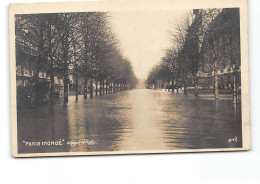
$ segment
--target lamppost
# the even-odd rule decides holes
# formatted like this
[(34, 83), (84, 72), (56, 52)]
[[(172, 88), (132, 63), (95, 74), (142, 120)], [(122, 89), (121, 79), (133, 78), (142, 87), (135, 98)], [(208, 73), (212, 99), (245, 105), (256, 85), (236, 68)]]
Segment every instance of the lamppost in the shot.
[(234, 64), (232, 65), (233, 75), (233, 103), (236, 104), (237, 104), (237, 85), (236, 82), (237, 84), (236, 79), (236, 68), (237, 70), (236, 64)]

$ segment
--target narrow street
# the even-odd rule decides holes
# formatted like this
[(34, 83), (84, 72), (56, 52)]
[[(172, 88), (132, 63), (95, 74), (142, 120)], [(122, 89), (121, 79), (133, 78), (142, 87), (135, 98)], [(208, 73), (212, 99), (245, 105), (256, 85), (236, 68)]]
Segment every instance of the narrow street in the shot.
[[(55, 105), (44, 105), (32, 109), (27, 107), (18, 107), (18, 129), (19, 153), (39, 152), (72, 151), (76, 152), (83, 151), (124, 151), (167, 150), (209, 148), (241, 147), (242, 143), (241, 132), (241, 116), (239, 107), (235, 108), (231, 98), (225, 98), (222, 100), (216, 101), (207, 94), (197, 97), (192, 95), (174, 94), (162, 90), (140, 89), (136, 89), (107, 95), (85, 100), (80, 95), (78, 103), (75, 100), (75, 96), (70, 96), (68, 104), (57, 101)], [(29, 147), (24, 145), (24, 141), (45, 141), (60, 140), (78, 142), (85, 140), (94, 144), (65, 144), (62, 146), (33, 146)], [(228, 143), (228, 139), (237, 137), (237, 142)]]

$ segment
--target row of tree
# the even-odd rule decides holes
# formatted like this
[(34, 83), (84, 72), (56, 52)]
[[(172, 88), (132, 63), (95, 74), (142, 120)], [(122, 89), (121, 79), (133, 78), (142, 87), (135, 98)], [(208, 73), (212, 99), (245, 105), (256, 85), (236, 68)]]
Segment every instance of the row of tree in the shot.
[(123, 56), (119, 46), (119, 42), (115, 35), (109, 22), (109, 17), (108, 13), (102, 12), (89, 12), (87, 13), (67, 13), (45, 14), (30, 14), (16, 15), (16, 49), (17, 65), (24, 65), (33, 71), (33, 76), (31, 82), (31, 100), (34, 102), (36, 98), (35, 89), (39, 80), (39, 72), (46, 71), (50, 78), (50, 99), (52, 100), (54, 96), (55, 77), (62, 77), (64, 84), (64, 101), (68, 102), (68, 92), (69, 76), (73, 75), (76, 81), (76, 99), (78, 99), (78, 79), (84, 82), (84, 97), (87, 98), (87, 89), (90, 89), (90, 97), (93, 97), (93, 86), (99, 84), (107, 87), (109, 86), (129, 88), (133, 88), (136, 84), (137, 80), (133, 72), (130, 62)]
[[(165, 55), (159, 64), (153, 68), (150, 72), (146, 82), (148, 86), (153, 86), (177, 89), (177, 94), (179, 88), (184, 88), (184, 94), (187, 94), (187, 87), (191, 85), (194, 87), (194, 95), (198, 96), (198, 72), (201, 70), (211, 75), (214, 79), (215, 99), (219, 98), (218, 81), (217, 71), (225, 69), (227, 66), (231, 67), (234, 72), (238, 70), (241, 64), (240, 53), (240, 26), (239, 9), (235, 8), (231, 9), (216, 9), (194, 10), (188, 13), (176, 24), (175, 29), (171, 34), (171, 38), (172, 46), (165, 51)], [(236, 76), (235, 74), (234, 79), (235, 81)]]

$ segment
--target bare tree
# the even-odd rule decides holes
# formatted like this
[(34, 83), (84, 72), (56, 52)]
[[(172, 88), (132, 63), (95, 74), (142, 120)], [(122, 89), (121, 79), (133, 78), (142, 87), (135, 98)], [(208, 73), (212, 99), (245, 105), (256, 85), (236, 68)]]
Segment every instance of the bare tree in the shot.
[[(122, 54), (119, 47), (118, 41), (109, 22), (109, 17), (107, 12), (89, 12), (85, 13), (66, 13), (50, 14), (28, 15), (19, 15), (16, 19), (16, 34), (17, 56), (23, 56), (24, 51), (27, 56), (33, 57), (29, 66), (34, 69), (33, 83), (37, 84), (39, 73), (42, 70), (47, 71), (50, 77), (50, 99), (53, 100), (54, 90), (55, 86), (54, 77), (63, 77), (64, 102), (68, 102), (68, 97), (70, 77), (73, 77), (73, 83), (71, 87), (76, 90), (76, 100), (78, 100), (79, 88), (79, 81), (83, 80), (84, 98), (87, 98), (88, 82), (90, 79), (90, 97), (93, 97), (93, 86), (94, 80), (96, 85), (96, 97), (98, 86), (100, 95), (108, 93), (108, 88), (117, 87), (117, 90), (122, 90), (135, 85), (137, 80), (133, 73), (131, 64)], [(37, 95), (32, 93), (32, 100)]]
[(69, 67), (70, 67), (71, 63), (73, 60), (73, 47), (72, 40), (73, 42), (72, 35), (73, 31), (72, 26), (77, 23), (76, 22), (75, 14), (67, 13), (61, 13), (63, 14), (59, 14), (58, 19), (56, 23), (56, 27), (59, 39), (59, 49), (58, 53), (59, 63), (58, 62), (59, 70), (63, 76), (64, 90), (64, 102), (68, 102), (68, 95), (69, 87), (68, 89), (69, 83), (69, 76), (71, 71)]
[[(240, 44), (239, 11), (238, 9), (223, 9), (209, 24), (204, 36), (202, 48), (202, 55), (201, 53), (202, 58), (208, 66), (210, 66), (214, 80), (215, 98), (218, 99), (219, 97), (219, 89), (218, 73), (225, 68), (229, 61), (232, 66), (234, 63), (235, 67), (232, 69), (235, 70), (240, 66)], [(234, 81), (236, 78), (234, 76)]]
[(184, 94), (187, 95), (188, 79), (188, 77), (190, 70), (189, 60), (188, 55), (190, 51), (189, 50), (187, 46), (189, 44), (187, 40), (187, 34), (193, 20), (193, 17), (191, 13), (187, 13), (176, 25), (175, 27), (175, 31), (172, 34), (173, 48), (178, 51), (176, 52), (178, 53), (177, 60), (179, 64), (179, 68), (178, 68), (181, 74), (182, 83), (184, 88)]
[[(32, 14), (28, 15), (16, 15), (16, 43), (18, 53), (20, 47), (21, 49), (20, 53), (24, 53), (20, 56), (25, 56), (25, 55), (30, 57), (29, 64), (30, 67), (33, 72), (33, 77), (31, 83), (32, 88), (31, 89), (30, 98), (33, 105), (37, 101), (36, 96), (37, 96), (36, 91), (36, 86), (39, 81), (39, 73), (43, 68), (46, 63), (46, 59), (47, 59), (50, 52), (47, 42), (48, 42), (47, 30), (48, 30), (47, 17), (41, 14)], [(20, 58), (16, 61), (18, 61), (22, 58)], [(19, 58), (19, 53), (17, 55)]]

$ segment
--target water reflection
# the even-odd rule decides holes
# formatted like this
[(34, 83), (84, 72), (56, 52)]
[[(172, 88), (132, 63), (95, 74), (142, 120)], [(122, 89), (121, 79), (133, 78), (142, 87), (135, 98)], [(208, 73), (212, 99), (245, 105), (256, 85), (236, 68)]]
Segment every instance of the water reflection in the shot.
[[(216, 101), (208, 95), (198, 97), (173, 94), (163, 91), (142, 89), (144, 90), (132, 90), (85, 100), (80, 96), (79, 101), (75, 102), (75, 97), (70, 97), (68, 104), (60, 103), (56, 103), (52, 106), (46, 105), (31, 109), (27, 107), (18, 107), (18, 125), (19, 153), (46, 152), (60, 152), (69, 151), (74, 152), (97, 151), (103, 151), (166, 150), (205, 148), (242, 147), (241, 118), (241, 107), (232, 105), (232, 98), (227, 98)], [(63, 146), (35, 147), (25, 147), (23, 141), (37, 141), (58, 140), (63, 138), (65, 142)], [(227, 139), (235, 137), (239, 138), (237, 143), (229, 143)], [(77, 144), (76, 143), (86, 140), (84, 144)], [(65, 144), (69, 141), (75, 144)]]
[(161, 110), (163, 105), (160, 102), (162, 97), (160, 93), (159, 93), (154, 96), (150, 96), (145, 93), (145, 89), (142, 93), (140, 90), (128, 92), (129, 94), (127, 101), (128, 104), (131, 104), (131, 110), (128, 114), (128, 120), (132, 125), (132, 131), (122, 137), (120, 143), (120, 149), (125, 151), (130, 150), (130, 151), (137, 150), (157, 150), (158, 148), (167, 150), (167, 146), (164, 142), (162, 137), (163, 133), (161, 129), (158, 125), (158, 122), (162, 121), (162, 117), (163, 115)]
[(67, 112), (66, 107), (61, 104), (58, 104), (53, 107), (48, 105), (40, 106), (36, 108), (22, 107), (18, 106), (17, 116), (18, 134), (18, 152), (21, 153), (47, 152), (59, 152), (68, 151), (67, 146), (37, 146), (27, 147), (24, 145), (24, 141), (29, 142), (40, 142), (57, 141), (64, 137), (68, 137), (67, 116)]
[(76, 142), (80, 144), (80, 141), (85, 140), (87, 136), (86, 132), (87, 133), (86, 123), (84, 122), (86, 113), (84, 111), (84, 105), (83, 107), (82, 103), (69, 103), (67, 112), (68, 114), (68, 121), (69, 141), (73, 142), (71, 143), (73, 144), (69, 144), (69, 150), (74, 152), (81, 151), (81, 152), (88, 151), (86, 146), (77, 146)]

